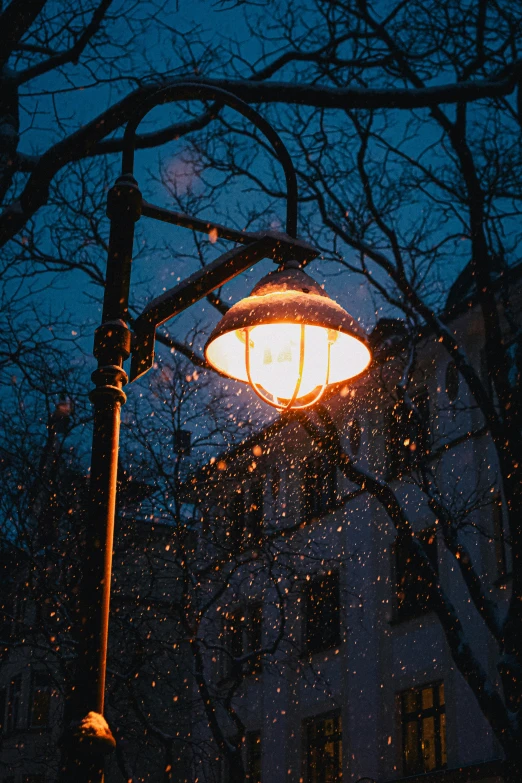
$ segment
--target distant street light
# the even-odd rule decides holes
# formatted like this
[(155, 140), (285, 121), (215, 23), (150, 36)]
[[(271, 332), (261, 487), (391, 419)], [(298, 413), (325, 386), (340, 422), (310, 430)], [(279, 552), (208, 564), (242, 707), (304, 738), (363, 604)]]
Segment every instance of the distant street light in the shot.
[[(249, 297), (231, 308), (215, 329), (205, 349), (208, 362), (223, 374), (249, 382), (262, 399), (280, 408), (301, 407), (317, 401), (327, 386), (360, 373), (371, 359), (361, 331), (353, 319), (298, 267), (319, 255), (317, 250), (296, 238), (297, 218), (297, 181), (291, 158), (277, 133), (255, 110), (228, 92), (204, 85), (182, 82), (156, 92), (146, 100), (125, 128), (122, 173), (109, 193), (107, 212), (111, 223), (102, 324), (95, 332), (94, 353), (99, 365), (93, 376), (95, 387), (90, 396), (94, 408), (90, 520), (86, 535), (81, 589), (78, 598), (79, 637), (73, 685), (66, 701), (67, 757), (62, 769), (62, 781), (81, 783), (103, 782), (103, 753), (115, 745), (109, 729), (103, 721), (113, 540), (121, 406), (127, 401), (123, 388), (129, 379), (122, 365), (131, 356), (131, 382), (153, 367), (156, 328), (266, 257), (278, 263), (278, 271), (262, 279)], [(159, 104), (192, 99), (216, 101), (215, 106), (229, 105), (253, 123), (270, 143), (285, 171), (287, 194), (286, 232), (243, 232), (150, 204), (143, 199), (133, 175), (137, 128), (146, 115)], [(150, 302), (129, 329), (128, 305), (135, 222), (142, 216), (234, 241), (237, 246), (174, 287)]]

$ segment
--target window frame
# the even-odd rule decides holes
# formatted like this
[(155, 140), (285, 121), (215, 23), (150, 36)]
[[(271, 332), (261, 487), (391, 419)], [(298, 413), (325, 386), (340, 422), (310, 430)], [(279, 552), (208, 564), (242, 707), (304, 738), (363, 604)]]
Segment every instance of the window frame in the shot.
[(503, 583), (508, 575), (507, 558), (507, 551), (502, 498), (500, 493), (496, 492), (493, 496), (492, 505), (492, 534), (495, 556), (496, 573), (497, 571), (496, 582)]
[(388, 464), (387, 475), (388, 481), (416, 470), (421, 459), (427, 455), (433, 442), (433, 434), (431, 426), (432, 415), (429, 390), (425, 387), (419, 387), (411, 396), (412, 402), (418, 410), (423, 421), (422, 426), (413, 419), (413, 414), (405, 405), (403, 401), (397, 400), (392, 408), (387, 409), (387, 427), (386, 448)]
[[(31, 672), (29, 697), (28, 720), (28, 728), (32, 730), (42, 730), (49, 729), (51, 724), (52, 699), (54, 690), (50, 674), (45, 670), (40, 669)], [(39, 691), (45, 689), (48, 693), (47, 719), (45, 723), (37, 724), (33, 723), (33, 717), (35, 704), (36, 690), (37, 686)], [(36, 680), (40, 677), (42, 685), (36, 686)]]
[[(394, 592), (393, 599), (393, 617), (392, 622), (396, 623), (405, 622), (425, 615), (432, 611), (428, 586), (424, 596), (418, 594), (411, 600), (400, 599), (401, 587), (405, 587), (404, 593), (406, 598), (407, 589), (413, 590), (415, 586), (415, 573), (410, 574), (410, 581), (404, 584), (399, 581), (405, 572), (404, 567), (400, 567), (398, 560), (401, 555), (405, 560), (405, 565), (409, 564), (411, 559), (406, 560), (406, 552), (400, 553), (400, 544), (402, 540), (398, 535), (391, 548), (392, 563), (393, 587)], [(429, 526), (414, 534), (423, 547), (437, 574), (439, 573), (438, 559), (439, 555), (436, 530), (436, 526)], [(433, 544), (432, 552), (426, 549), (426, 544)], [(426, 541), (422, 539), (433, 539)]]
[[(239, 658), (257, 649), (261, 649), (263, 642), (263, 605), (261, 601), (257, 601), (237, 606), (228, 612), (224, 620), (224, 646), (226, 650), (224, 654), (224, 664), (221, 668), (223, 680), (230, 677), (234, 658)], [(244, 663), (241, 668), (244, 675), (252, 676), (262, 672), (262, 656), (260, 655), (247, 663)], [(232, 640), (238, 646), (234, 651)]]
[[(407, 776), (421, 775), (442, 770), (447, 767), (447, 731), (445, 686), (443, 680), (437, 680), (402, 690), (397, 695), (399, 704), (401, 739), (401, 755), (402, 775)], [(434, 718), (434, 742), (435, 766), (428, 769), (425, 762), (423, 727), (423, 721), (430, 718)], [(407, 765), (407, 731), (406, 726), (413, 723), (416, 727), (416, 740), (417, 746), (415, 760), (416, 764)], [(404, 707), (405, 697), (409, 694), (414, 694), (417, 701), (417, 711), (406, 712)], [(432, 688), (433, 694), (433, 707), (422, 708), (422, 692)], [(415, 715), (415, 720), (406, 718)], [(440, 698), (442, 692), (443, 702)]]
[(225, 512), (225, 517), (227, 522), (226, 526), (228, 534), (226, 538), (227, 545), (234, 547), (240, 546), (245, 532), (246, 521), (247, 515), (246, 511), (245, 494), (243, 488), (234, 488), (231, 494), (231, 498), (228, 504), (228, 507)]
[(21, 673), (17, 673), (11, 680), (7, 688), (7, 700), (5, 720), (5, 733), (9, 734), (15, 731), (21, 727), (21, 715), (23, 704), (22, 692), (23, 690), (23, 678)]
[[(250, 783), (261, 783), (262, 775), (262, 732), (259, 730), (246, 731), (245, 740), (245, 774), (246, 780)], [(254, 769), (257, 762), (259, 766), (258, 770)]]
[[(341, 588), (339, 571), (336, 569), (326, 573), (312, 575), (309, 580), (304, 583), (304, 610), (302, 634), (302, 649), (306, 655), (313, 655), (339, 647), (342, 643), (341, 612)], [(327, 617), (323, 619), (323, 624), (319, 623), (317, 628), (313, 630), (314, 621), (317, 617), (312, 596), (314, 585), (322, 585), (324, 581), (331, 579), (334, 583), (334, 589), (337, 595), (337, 601), (333, 605), (336, 616), (335, 631), (329, 638), (326, 634), (326, 639), (322, 644), (320, 640), (325, 634), (321, 632), (321, 628), (331, 629), (332, 624)], [(315, 598), (315, 604), (319, 603), (321, 598)], [(318, 637), (317, 641), (312, 640)]]
[(262, 535), (264, 516), (265, 481), (263, 476), (252, 481), (248, 489), (248, 506), (245, 517), (245, 531), (248, 538), (253, 538), (254, 542), (258, 541)]
[(302, 511), (301, 516), (305, 520), (324, 515), (330, 512), (335, 504), (338, 486), (337, 467), (322, 453), (314, 451), (307, 455), (303, 463), (301, 473), (301, 505)]
[[(334, 737), (329, 741), (334, 743), (334, 751), (333, 758), (337, 759), (336, 779), (341, 781), (343, 777), (343, 744), (342, 715), (340, 709), (335, 709), (306, 718), (302, 724), (302, 731), (304, 751), (303, 758), (304, 776), (306, 783), (324, 783), (324, 775), (326, 771), (320, 751), (328, 744), (328, 737)], [(318, 724), (323, 724), (329, 720), (337, 721), (337, 725), (330, 735), (322, 734), (317, 742), (317, 734), (312, 745), (310, 736), (312, 727), (318, 728)], [(311, 756), (314, 750), (320, 754), (315, 770), (311, 768)]]

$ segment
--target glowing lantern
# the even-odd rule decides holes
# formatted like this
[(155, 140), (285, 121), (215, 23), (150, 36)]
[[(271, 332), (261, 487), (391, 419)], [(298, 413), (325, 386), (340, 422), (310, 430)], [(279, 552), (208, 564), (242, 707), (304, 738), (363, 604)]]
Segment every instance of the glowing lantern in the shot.
[(311, 406), (319, 400), (328, 386), (340, 383), (360, 374), (369, 364), (371, 357), (363, 331), (349, 314), (329, 297), (321, 287), (293, 261), (263, 278), (254, 288), (249, 296), (232, 306), (213, 331), (205, 347), (205, 355), (209, 364), (225, 376), (249, 383), (262, 400), (280, 409), (297, 409)]

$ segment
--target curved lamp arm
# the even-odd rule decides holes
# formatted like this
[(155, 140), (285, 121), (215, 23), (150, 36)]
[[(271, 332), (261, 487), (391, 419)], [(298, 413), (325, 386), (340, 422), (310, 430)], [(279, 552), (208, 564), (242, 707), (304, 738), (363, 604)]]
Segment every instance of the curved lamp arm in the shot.
[(279, 135), (258, 112), (246, 103), (228, 91), (208, 85), (189, 82), (180, 82), (158, 90), (146, 99), (126, 127), (123, 140), (122, 175), (132, 175), (134, 170), (135, 139), (138, 126), (149, 112), (155, 107), (163, 104), (193, 99), (202, 100), (213, 100), (232, 108), (252, 122), (268, 140), (284, 170), (287, 190), (287, 206), (286, 233), (294, 239), (297, 235), (297, 204), (298, 194), (296, 173), (288, 151)]

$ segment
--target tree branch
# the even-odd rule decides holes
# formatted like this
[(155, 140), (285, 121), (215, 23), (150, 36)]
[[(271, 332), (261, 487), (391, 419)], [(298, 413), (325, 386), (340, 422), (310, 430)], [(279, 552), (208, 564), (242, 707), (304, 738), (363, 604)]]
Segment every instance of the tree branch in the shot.
[[(490, 97), (497, 97), (511, 93), (522, 73), (522, 61), (518, 61), (493, 78), (480, 82), (457, 83), (416, 89), (400, 88), (375, 89), (367, 88), (333, 88), (325, 86), (226, 79), (204, 79), (201, 83), (226, 89), (249, 103), (283, 103), (320, 108), (338, 109), (373, 108), (407, 109), (433, 106), (438, 103), (448, 103), (474, 101)], [(134, 91), (77, 131), (50, 148), (40, 158), (19, 199), (8, 207), (0, 217), (0, 246), (14, 236), (46, 201), (51, 180), (61, 168), (69, 163), (104, 151), (99, 145), (112, 133), (126, 123), (146, 97), (161, 87), (170, 85), (180, 80), (159, 80)], [(171, 139), (175, 133), (171, 128), (163, 132)], [(152, 141), (145, 138), (145, 146)]]
[(12, 0), (0, 17), (0, 62), (5, 64), (21, 39), (31, 26), (42, 10), (48, 0)]
[(19, 85), (68, 63), (77, 63), (79, 58), (87, 45), (99, 29), (105, 15), (113, 0), (102, 0), (94, 12), (90, 22), (79, 36), (74, 45), (69, 49), (65, 51), (54, 55), (16, 74), (14, 81)]

